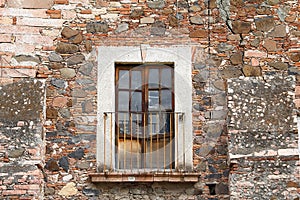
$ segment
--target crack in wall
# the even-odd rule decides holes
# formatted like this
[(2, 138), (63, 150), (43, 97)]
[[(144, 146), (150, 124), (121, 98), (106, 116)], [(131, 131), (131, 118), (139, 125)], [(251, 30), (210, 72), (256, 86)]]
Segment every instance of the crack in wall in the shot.
[(223, 19), (225, 23), (229, 30), (233, 33), (232, 26), (230, 18), (230, 0), (216, 0), (217, 7), (219, 8), (221, 18)]

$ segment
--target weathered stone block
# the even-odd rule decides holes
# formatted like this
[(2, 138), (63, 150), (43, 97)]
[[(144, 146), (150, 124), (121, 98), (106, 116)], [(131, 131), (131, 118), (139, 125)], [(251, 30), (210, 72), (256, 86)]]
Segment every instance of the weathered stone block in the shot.
[(66, 60), (68, 65), (69, 66), (78, 64), (82, 63), (85, 59), (85, 56), (83, 54), (79, 54), (77, 55), (73, 55)]
[(99, 32), (106, 33), (108, 32), (108, 24), (104, 22), (89, 22), (88, 24), (87, 22), (86, 28), (87, 32), (91, 33), (95, 33)]
[(294, 110), (293, 96), (295, 80), (294, 80), (293, 76), (284, 76), (275, 74), (273, 75), (268, 75), (264, 76), (264, 79), (258, 78), (250, 78), (248, 77), (236, 79), (232, 79), (228, 81), (228, 98), (229, 116), (230, 120), (229, 127), (232, 130), (265, 131), (263, 132), (274, 131), (289, 131), (296, 130), (296, 126), (294, 118)]
[(256, 27), (257, 30), (267, 32), (274, 28), (275, 24), (274, 19), (273, 17), (262, 17), (264, 18), (259, 18), (255, 19), (255, 23)]
[(208, 32), (205, 30), (195, 30), (190, 32), (190, 37), (193, 38), (206, 38), (208, 36)]
[(147, 0), (147, 6), (148, 4), (149, 8), (158, 9), (163, 8), (165, 5), (165, 1), (163, 0)]
[(74, 69), (68, 68), (62, 68), (58, 71), (60, 71), (61, 75), (62, 78), (69, 79), (74, 78), (76, 75), (76, 71)]
[(244, 74), (246, 77), (255, 76), (261, 76), (262, 74), (262, 72), (261, 68), (257, 66), (258, 67), (248, 65), (244, 65), (246, 66), (243, 66), (242, 70)]
[(251, 23), (249, 22), (238, 21), (234, 21), (233, 23), (232, 21), (232, 29), (235, 34), (240, 34), (244, 33), (245, 34), (250, 32), (251, 28)]
[(238, 53), (234, 53), (230, 58), (231, 63), (234, 65), (242, 64), (243, 62), (243, 56), (242, 52), (236, 52)]
[(55, 51), (58, 53), (65, 54), (71, 54), (75, 53), (79, 51), (79, 49), (77, 45), (65, 43), (61, 42), (62, 43), (58, 43), (58, 44)]
[(61, 33), (62, 36), (68, 39), (80, 33), (79, 32), (78, 30), (75, 30), (69, 27), (64, 27)]
[(271, 62), (267, 63), (270, 64), (268, 65), (278, 70), (288, 70), (288, 64), (280, 61), (278, 62)]
[(7, 3), (8, 7), (17, 8), (50, 8), (53, 4), (54, 0), (45, 0), (41, 1), (31, 0), (7, 0)]

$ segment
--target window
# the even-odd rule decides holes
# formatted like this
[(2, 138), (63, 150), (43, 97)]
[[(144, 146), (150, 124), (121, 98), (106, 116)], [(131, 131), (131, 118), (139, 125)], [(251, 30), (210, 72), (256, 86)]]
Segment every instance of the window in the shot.
[(192, 121), (192, 112), (191, 47), (183, 46), (179, 46), (159, 48), (146, 46), (128, 47), (111, 47), (107, 46), (98, 48), (97, 119), (97, 159), (98, 171), (102, 172), (135, 171), (149, 170), (154, 171), (172, 171), (176, 170), (187, 171), (192, 170), (192, 152), (193, 144)]
[(116, 169), (170, 169), (174, 168), (174, 147), (175, 125), (173, 85), (173, 68), (169, 65), (163, 64), (123, 65), (116, 65), (116, 117), (116, 131), (115, 135), (116, 139)]

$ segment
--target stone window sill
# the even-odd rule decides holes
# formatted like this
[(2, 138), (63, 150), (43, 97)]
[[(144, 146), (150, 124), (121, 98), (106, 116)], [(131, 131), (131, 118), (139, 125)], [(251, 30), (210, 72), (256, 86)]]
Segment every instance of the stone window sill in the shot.
[(95, 183), (99, 182), (198, 182), (199, 174), (197, 173), (185, 173), (175, 172), (169, 173), (171, 172), (163, 173), (126, 173), (114, 172), (110, 172), (108, 173), (90, 173), (89, 175), (91, 179), (91, 182)]

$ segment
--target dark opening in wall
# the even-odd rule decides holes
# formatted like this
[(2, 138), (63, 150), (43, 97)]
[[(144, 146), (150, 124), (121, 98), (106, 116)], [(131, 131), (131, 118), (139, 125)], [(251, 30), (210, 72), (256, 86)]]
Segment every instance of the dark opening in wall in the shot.
[(212, 195), (216, 195), (216, 190), (215, 192), (216, 184), (214, 183), (210, 184), (206, 184), (209, 188), (209, 194)]

